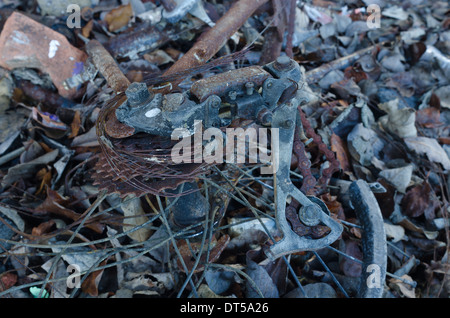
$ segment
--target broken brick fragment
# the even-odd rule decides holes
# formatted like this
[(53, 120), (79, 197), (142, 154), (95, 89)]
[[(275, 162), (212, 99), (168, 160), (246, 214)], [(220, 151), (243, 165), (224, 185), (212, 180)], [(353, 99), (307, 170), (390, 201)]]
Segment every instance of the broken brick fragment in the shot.
[(76, 89), (67, 90), (63, 85), (64, 81), (79, 72), (80, 65), (86, 61), (87, 55), (82, 51), (71, 45), (65, 36), (37, 22), (18, 12), (14, 12), (7, 20), (0, 35), (0, 66), (6, 69), (11, 70), (17, 68), (34, 68), (48, 74), (61, 96), (71, 99), (75, 97), (77, 92)]

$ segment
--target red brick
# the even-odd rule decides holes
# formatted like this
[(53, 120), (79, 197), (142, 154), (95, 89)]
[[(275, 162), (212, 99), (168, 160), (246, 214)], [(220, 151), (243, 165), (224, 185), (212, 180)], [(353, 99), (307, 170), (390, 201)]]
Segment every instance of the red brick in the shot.
[(62, 83), (68, 78), (73, 76), (76, 63), (83, 62), (86, 60), (87, 56), (84, 52), (76, 48), (69, 43), (65, 36), (35, 21), (20, 13), (14, 12), (7, 20), (0, 35), (0, 66), (6, 69), (11, 70), (17, 68), (34, 68), (48, 74), (52, 80), (60, 95), (67, 98), (73, 98), (76, 94), (76, 89), (66, 90)]

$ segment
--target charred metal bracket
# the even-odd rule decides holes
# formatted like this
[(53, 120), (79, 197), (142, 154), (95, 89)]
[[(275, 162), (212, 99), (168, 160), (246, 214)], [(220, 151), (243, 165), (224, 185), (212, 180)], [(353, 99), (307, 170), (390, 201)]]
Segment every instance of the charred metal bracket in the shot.
[(119, 121), (134, 128), (136, 132), (144, 132), (155, 135), (170, 136), (176, 128), (183, 128), (188, 130), (190, 134), (195, 134), (195, 121), (202, 121), (204, 128), (228, 126), (234, 118), (257, 120), (259, 124), (270, 126), (272, 115), (272, 111), (279, 103), (292, 98), (298, 90), (298, 83), (302, 81), (302, 75), (299, 65), (294, 61), (283, 55), (275, 61), (264, 66), (253, 66), (230, 71), (207, 78), (199, 80), (193, 84), (190, 90), (184, 93), (152, 94), (144, 83), (132, 83), (126, 91), (127, 99), (116, 111), (116, 116)]
[[(297, 107), (299, 106), (299, 100), (294, 98), (290, 101), (278, 107), (273, 113), (272, 129), (279, 128), (279, 155), (274, 157), (279, 159), (276, 172), (274, 174), (276, 217), (277, 226), (282, 233), (283, 237), (280, 241), (276, 242), (266, 253), (269, 261), (284, 255), (307, 250), (316, 250), (325, 247), (329, 245), (339, 238), (343, 229), (342, 225), (331, 217), (329, 212), (325, 205), (322, 201), (314, 197), (308, 197), (295, 187), (290, 179), (290, 170), (291, 158), (296, 122), (299, 123)], [(301, 222), (307, 226), (315, 226), (321, 224), (327, 226), (330, 230), (326, 236), (318, 239), (312, 239), (305, 236), (300, 236), (293, 231), (286, 217), (286, 202), (288, 197), (297, 200), (301, 205), (298, 215)], [(293, 121), (292, 118), (298, 118)]]
[(198, 103), (188, 98), (187, 94), (177, 93), (164, 95), (160, 94), (154, 94), (149, 91), (145, 83), (132, 83), (126, 91), (127, 101), (116, 109), (116, 116), (119, 121), (134, 128), (136, 132), (145, 132), (154, 135), (167, 136), (171, 136), (175, 129), (183, 128), (188, 130), (193, 135), (196, 129), (195, 124), (195, 120), (202, 120), (206, 127), (220, 126), (219, 109), (221, 101), (219, 97), (214, 95), (210, 96), (202, 103)]

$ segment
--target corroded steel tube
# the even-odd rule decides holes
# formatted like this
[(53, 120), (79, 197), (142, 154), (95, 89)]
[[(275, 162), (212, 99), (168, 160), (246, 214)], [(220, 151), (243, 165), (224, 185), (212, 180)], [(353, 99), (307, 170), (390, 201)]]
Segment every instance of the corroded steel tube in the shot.
[(119, 68), (115, 60), (103, 46), (101, 43), (96, 40), (90, 40), (86, 45), (86, 50), (92, 59), (95, 66), (99, 71), (105, 78), (111, 88), (117, 93), (125, 91), (130, 84), (129, 80), (125, 76)]
[(170, 68), (166, 71), (164, 75), (170, 75), (187, 69), (205, 64), (212, 57), (225, 45), (228, 40), (262, 4), (266, 3), (269, 0), (239, 0), (233, 4), (233, 5), (222, 18), (218, 20), (215, 26), (204, 33), (189, 51), (184, 55)]

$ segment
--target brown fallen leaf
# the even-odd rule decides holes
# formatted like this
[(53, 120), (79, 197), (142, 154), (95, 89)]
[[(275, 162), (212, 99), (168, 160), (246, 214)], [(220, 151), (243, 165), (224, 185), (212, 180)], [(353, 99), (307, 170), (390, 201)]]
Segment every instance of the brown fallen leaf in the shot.
[(68, 138), (73, 138), (77, 136), (81, 127), (81, 119), (80, 112), (77, 110), (74, 115), (73, 122), (72, 120), (71, 127), (71, 132)]
[(424, 214), (427, 220), (431, 220), (435, 218), (435, 211), (437, 202), (433, 200), (433, 196), (431, 187), (428, 182), (424, 181), (421, 185), (416, 186), (407, 191), (401, 202), (402, 210), (403, 214), (413, 218), (418, 217)]
[(16, 284), (18, 279), (17, 275), (11, 272), (5, 272), (0, 275), (0, 292), (4, 291), (10, 288)]
[[(88, 294), (93, 297), (99, 296), (98, 295), (98, 286), (101, 278), (104, 271), (104, 269), (100, 269), (89, 274), (89, 275), (83, 282), (81, 286), (82, 291)], [(106, 259), (99, 264), (100, 267), (106, 265), (107, 261)]]
[[(343, 257), (340, 263), (340, 267), (343, 272), (346, 276), (353, 277), (360, 277), (362, 270), (362, 265), (348, 258)], [(362, 260), (363, 255), (358, 243), (352, 240), (348, 240), (344, 242), (345, 246), (345, 253), (357, 259)]]
[(43, 168), (37, 172), (36, 177), (37, 180), (41, 180), (41, 183), (37, 192), (36, 191), (36, 195), (39, 195), (45, 188), (46, 187), (50, 186), (51, 182), (52, 175), (51, 170), (48, 170), (47, 168)]
[(350, 155), (349, 155), (347, 147), (343, 140), (337, 135), (333, 133), (331, 136), (330, 140), (331, 146), (331, 150), (336, 153), (336, 157), (340, 164), (342, 170), (345, 171), (351, 171), (350, 163), (349, 161)]
[(440, 120), (440, 110), (437, 108), (433, 107), (429, 107), (427, 108), (421, 109), (416, 112), (416, 123), (426, 128), (435, 128), (443, 125), (443, 124)]
[(333, 196), (329, 194), (331, 193), (326, 193), (320, 196), (321, 199), (325, 204), (329, 210), (331, 214), (335, 215), (338, 219), (345, 220), (345, 217), (344, 210), (341, 203), (338, 201), (336, 196)]
[(130, 2), (129, 4), (120, 6), (108, 12), (104, 19), (108, 25), (108, 27), (109, 31), (113, 32), (118, 30), (127, 25), (133, 15), (133, 12), (132, 7)]
[[(398, 279), (394, 278), (393, 278), (389, 280), (389, 286), (393, 289), (397, 291), (403, 296), (407, 298), (416, 298), (415, 293), (415, 288), (408, 284)], [(409, 275), (404, 275), (400, 277), (402, 278), (409, 281), (413, 281), (413, 280)]]
[(55, 221), (54, 220), (50, 220), (45, 222), (40, 223), (37, 227), (33, 227), (32, 231), (32, 235), (35, 236), (41, 236), (44, 234), (48, 233), (53, 226), (55, 225)]
[[(50, 213), (70, 219), (75, 222), (80, 220), (81, 214), (78, 213), (64, 206), (68, 204), (70, 200), (61, 196), (59, 193), (47, 187), (47, 196), (43, 203), (34, 209), (34, 213), (38, 215), (44, 215)], [(104, 225), (98, 222), (90, 222), (89, 220), (84, 223), (86, 227), (98, 233), (102, 233), (104, 229)]]
[(90, 21), (86, 23), (86, 24), (82, 29), (81, 31), (83, 36), (86, 38), (89, 38), (90, 34), (91, 30), (92, 32), (93, 26), (93, 20), (90, 20)]
[[(191, 247), (188, 246), (185, 240), (180, 240), (178, 243), (178, 247), (188, 270), (191, 271), (194, 265), (196, 260), (196, 256), (192, 255), (191, 249), (198, 253), (198, 250), (202, 244), (199, 242), (191, 244)], [(208, 262), (215, 262), (219, 257), (230, 241), (230, 237), (227, 235), (225, 235), (216, 240), (214, 236), (210, 244), (213, 246), (210, 251), (209, 256)], [(204, 265), (206, 261), (206, 254), (202, 253), (200, 261), (194, 272), (199, 272), (204, 269)], [(181, 270), (184, 271), (184, 269), (179, 259), (178, 260), (178, 265)], [(205, 245), (209, 243), (206, 241)]]

